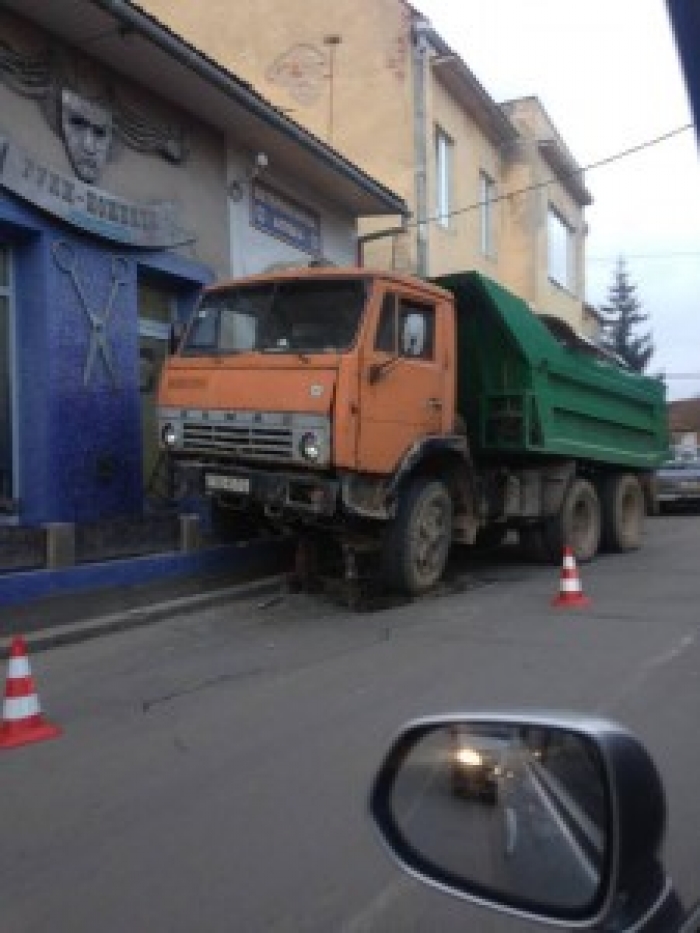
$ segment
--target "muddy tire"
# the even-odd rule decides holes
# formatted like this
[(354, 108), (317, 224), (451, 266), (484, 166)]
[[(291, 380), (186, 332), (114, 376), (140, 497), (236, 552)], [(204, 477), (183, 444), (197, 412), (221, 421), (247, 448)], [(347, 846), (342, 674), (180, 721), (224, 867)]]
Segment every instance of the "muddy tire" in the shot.
[(638, 479), (633, 474), (612, 474), (603, 480), (600, 490), (602, 513), (602, 546), (606, 551), (621, 552), (635, 550), (641, 546), (646, 508), (644, 494)]
[(400, 498), (396, 517), (385, 529), (382, 558), (384, 577), (388, 585), (394, 590), (412, 595), (418, 595), (431, 589), (441, 578), (447, 562), (451, 542), (453, 508), (451, 498), (445, 484), (440, 480), (419, 479), (413, 481), (403, 492)]
[(595, 487), (589, 481), (579, 478), (572, 481), (565, 495), (563, 504), (558, 514), (547, 519), (543, 526), (543, 541), (548, 559), (555, 564), (561, 562), (564, 546), (571, 548), (578, 563), (591, 560), (599, 549), (601, 537), (601, 507)]

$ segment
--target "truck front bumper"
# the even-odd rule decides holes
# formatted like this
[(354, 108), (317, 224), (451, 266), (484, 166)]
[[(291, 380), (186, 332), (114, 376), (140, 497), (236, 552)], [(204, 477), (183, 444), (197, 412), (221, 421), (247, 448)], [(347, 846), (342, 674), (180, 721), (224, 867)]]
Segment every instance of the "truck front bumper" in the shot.
[(205, 494), (230, 502), (240, 508), (260, 506), (270, 516), (281, 516), (285, 514), (308, 514), (318, 516), (332, 516), (337, 510), (339, 483), (335, 480), (313, 474), (281, 473), (244, 468), (224, 469), (217, 467), (202, 467), (202, 473)]

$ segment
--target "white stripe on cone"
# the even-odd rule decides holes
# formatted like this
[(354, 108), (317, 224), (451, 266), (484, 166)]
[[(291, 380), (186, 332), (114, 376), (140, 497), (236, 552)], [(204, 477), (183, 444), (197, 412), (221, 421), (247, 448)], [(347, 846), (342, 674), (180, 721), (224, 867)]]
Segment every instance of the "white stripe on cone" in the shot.
[(562, 579), (560, 588), (561, 592), (568, 593), (581, 592), (582, 590), (580, 582), (578, 579)]
[(8, 665), (8, 679), (12, 679), (25, 678), (31, 676), (29, 662), (27, 656), (19, 656), (17, 657), (10, 657)]
[(567, 570), (576, 570), (576, 565), (574, 557), (572, 554), (565, 554), (563, 560), (563, 568)]
[(3, 710), (3, 717), (5, 721), (16, 721), (31, 717), (40, 713), (40, 707), (37, 695), (33, 694), (26, 697), (6, 697), (4, 701)]

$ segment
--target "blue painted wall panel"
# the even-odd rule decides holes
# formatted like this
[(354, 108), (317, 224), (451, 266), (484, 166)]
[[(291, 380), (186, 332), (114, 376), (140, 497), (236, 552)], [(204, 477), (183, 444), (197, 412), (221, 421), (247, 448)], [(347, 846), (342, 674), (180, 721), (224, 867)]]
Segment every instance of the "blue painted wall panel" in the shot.
[[(138, 352), (139, 348), (137, 276), (151, 270), (177, 292), (178, 313), (185, 319), (191, 311), (202, 284), (212, 280), (211, 269), (171, 253), (134, 251), (94, 237), (80, 235), (2, 192), (0, 196), (0, 236), (12, 246), (15, 259), (16, 335), (16, 390), (18, 398), (20, 522), (26, 525), (58, 520), (82, 522), (141, 512), (143, 500)], [(105, 340), (116, 376), (116, 385), (98, 348), (85, 385), (84, 374), (93, 330), (84, 305), (102, 321), (114, 289), (112, 308), (106, 325)], [(56, 244), (60, 243), (64, 258), (72, 256), (76, 281), (57, 263)], [(119, 257), (126, 273), (126, 283), (114, 288), (113, 262)]]

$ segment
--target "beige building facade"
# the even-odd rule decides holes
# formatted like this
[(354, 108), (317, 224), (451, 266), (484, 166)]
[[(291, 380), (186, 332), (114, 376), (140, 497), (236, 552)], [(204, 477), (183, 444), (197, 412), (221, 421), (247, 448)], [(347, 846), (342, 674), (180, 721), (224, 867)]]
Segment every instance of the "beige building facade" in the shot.
[(584, 309), (585, 208), (591, 201), (576, 164), (539, 101), (533, 96), (499, 105), (489, 95), (466, 65), (413, 6), (400, 0), (250, 0), (208, 0), (206, 5), (177, 3), (172, 0), (140, 0), (145, 10), (216, 61), (238, 74), (278, 108), (403, 197), (412, 212), (408, 221), (387, 224), (387, 218), (362, 221), (359, 252), (363, 263), (431, 276), (468, 268), (480, 270), (520, 294), (536, 311), (561, 316), (578, 330), (590, 332), (594, 320)]

